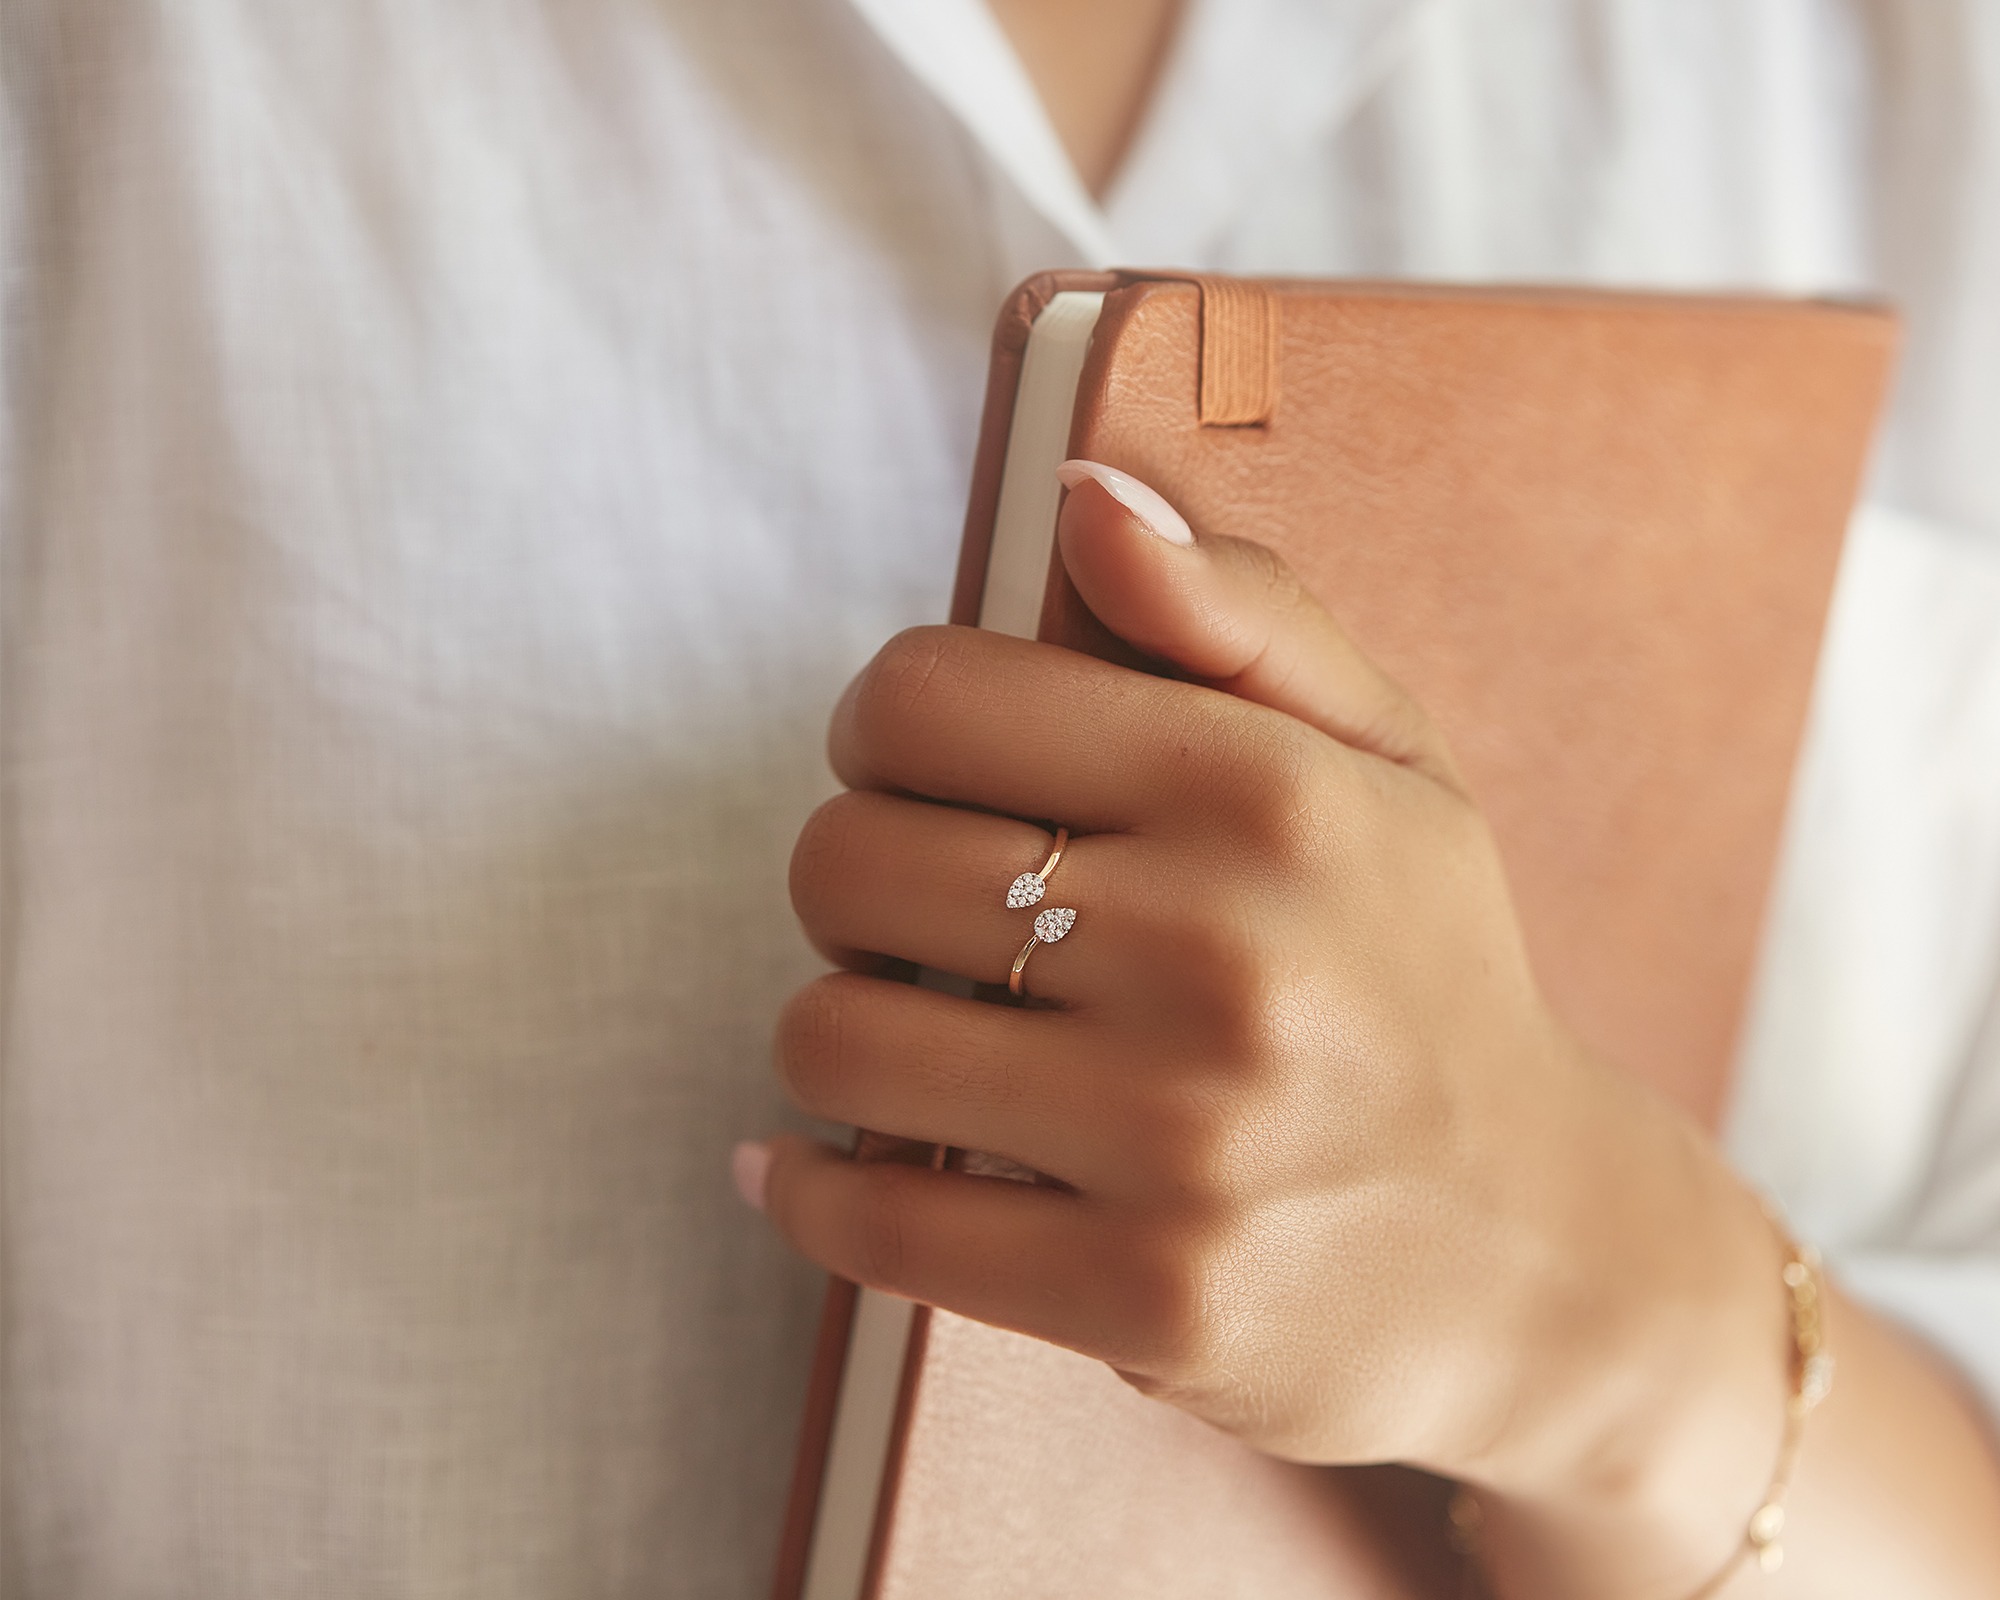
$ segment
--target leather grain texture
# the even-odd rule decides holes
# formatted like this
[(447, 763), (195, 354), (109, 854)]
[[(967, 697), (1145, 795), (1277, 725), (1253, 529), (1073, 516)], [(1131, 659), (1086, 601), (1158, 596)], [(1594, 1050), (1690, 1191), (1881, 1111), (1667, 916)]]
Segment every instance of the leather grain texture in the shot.
[(1139, 1395), (1100, 1362), (941, 1312), (932, 1312), (906, 1435), (899, 1493), (871, 1594), (885, 1600), (941, 1600), (945, 1597), (1021, 1600), (1400, 1600), (1453, 1594), (1454, 1571), (1435, 1532), (1434, 1498), (1409, 1474), (1412, 1493), (1393, 1498), (1382, 1483), (1361, 1494), (1359, 1475), (1297, 1467), (1257, 1455), (1197, 1420)]
[[(1877, 309), (1817, 302), (1310, 282), (1272, 283), (1275, 395), (1253, 426), (1203, 425), (1203, 282), (1053, 273), (1026, 283), (1002, 313), (953, 609), (955, 622), (975, 617), (1022, 346), (1034, 315), (1059, 288), (1110, 289), (1079, 390), (1069, 452), (1126, 470), (1163, 492), (1201, 533), (1238, 534), (1276, 547), (1354, 637), (1438, 718), (1496, 832), (1541, 984), (1585, 1041), (1713, 1127), (1722, 1108), (1834, 568), (1893, 354), (1894, 321)], [(879, 1512), (868, 1600), (1113, 1600), (1189, 1596), (1276, 1600), (1447, 1600), (1458, 1579), (1442, 1544), (1439, 1486), (1399, 1469), (1324, 1471), (1275, 1462), (1131, 1390), (1098, 1363), (941, 1312), (919, 1313), (904, 1394), (897, 1476)], [(1042, 637), (1144, 666), (1090, 618), (1059, 567), (1051, 573)]]
[[(1498, 837), (1538, 975), (1558, 1013), (1592, 1046), (1713, 1126), (1720, 1115), (1833, 575), (1893, 352), (1893, 322), (1880, 311), (1815, 302), (1284, 284), (1280, 398), (1264, 428), (1202, 429), (1190, 380), (1201, 302), (1194, 286), (1143, 282), (1110, 296), (1081, 383), (1070, 451), (1126, 470), (1165, 493), (1198, 530), (1257, 539), (1279, 550), (1356, 641), (1438, 719)], [(1087, 644), (1099, 634), (1058, 576), (1043, 635)]]

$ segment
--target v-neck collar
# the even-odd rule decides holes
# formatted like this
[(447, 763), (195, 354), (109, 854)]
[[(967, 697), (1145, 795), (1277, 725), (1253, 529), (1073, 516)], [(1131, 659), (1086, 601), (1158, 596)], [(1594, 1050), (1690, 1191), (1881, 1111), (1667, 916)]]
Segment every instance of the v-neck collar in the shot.
[(1270, 176), (1282, 170), (1345, 120), (1393, 64), (1437, 0), (1189, 0), (1177, 39), (1140, 132), (1106, 199), (1107, 227), (1127, 253), (1148, 263), (1210, 266), (1217, 240)]
[(1168, 61), (1136, 139), (1103, 206), (1083, 184), (1012, 45), (982, 0), (850, 0), (851, 4), (919, 82), (959, 120), (995, 167), (1088, 264), (1206, 265), (1216, 240), (1265, 175), (1287, 163), (1351, 112), (1436, 0), (1189, 0)]
[(1029, 204), (1057, 229), (1091, 266), (1109, 266), (1117, 254), (1104, 214), (1079, 177), (1010, 41), (981, 0), (850, 0), (853, 5), (916, 78), (959, 119), (993, 164), (1014, 184)]

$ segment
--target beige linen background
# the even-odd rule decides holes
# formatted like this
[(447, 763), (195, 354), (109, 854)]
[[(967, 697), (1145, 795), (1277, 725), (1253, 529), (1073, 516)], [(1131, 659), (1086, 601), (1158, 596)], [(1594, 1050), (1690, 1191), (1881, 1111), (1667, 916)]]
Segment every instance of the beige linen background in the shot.
[(1084, 196), (989, 19), (971, 0), (0, 0), (0, 1583), (7, 1600), (754, 1596), (764, 1582), (818, 1286), (728, 1193), (727, 1145), (782, 1114), (764, 1063), (771, 1010), (815, 965), (791, 928), (783, 870), (793, 831), (826, 789), (819, 728), (838, 685), (889, 630), (942, 612), (993, 306), (1028, 268), (1111, 258), (1232, 268), (1896, 291), (1914, 311), (1913, 363), (1856, 553), (1732, 1143), (1858, 1279), (2000, 1386), (2000, 1044), (1987, 1011), (2000, 958), (2000, 197), (2000, 12), (1975, 0), (1196, 0), (1154, 114), (1107, 206)]

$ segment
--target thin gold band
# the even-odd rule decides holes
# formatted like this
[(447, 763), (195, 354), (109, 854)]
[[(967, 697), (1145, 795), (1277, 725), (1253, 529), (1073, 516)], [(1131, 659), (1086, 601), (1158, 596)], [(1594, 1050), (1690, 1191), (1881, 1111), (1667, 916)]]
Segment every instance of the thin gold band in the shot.
[(1012, 995), (1019, 996), (1023, 994), (1023, 971), (1029, 957), (1037, 946), (1042, 942), (1038, 934), (1033, 934), (1029, 939), (1013, 963), (1008, 983), (1009, 990)]
[(1053, 848), (1046, 862), (1034, 874), (1045, 883), (1061, 860), (1069, 838), (1069, 829), (1059, 826), (1056, 830)]
[[(1069, 839), (1069, 830), (1064, 825), (1056, 828), (1052, 850), (1044, 864), (1032, 874), (1023, 874), (1009, 891), (1009, 908), (1040, 902), (1049, 878), (1061, 860)], [(1038, 945), (1045, 942), (1040, 933), (1041, 919), (1037, 918), (1037, 932), (1030, 937), (1013, 963), (1008, 982), (1010, 995), (1023, 996), (1023, 971), (1029, 957)], [(1067, 925), (1058, 924), (1052, 931), (1051, 938), (1061, 938), (1067, 931)], [(1074, 912), (1059, 913), (1074, 922)], [(1024, 889), (1028, 892), (1018, 901), (1014, 896)], [(1029, 878), (1037, 880), (1030, 885)]]
[(1692, 1595), (1689, 1600), (1710, 1600), (1740, 1568), (1750, 1565), (1767, 1574), (1779, 1570), (1784, 1560), (1785, 1501), (1797, 1468), (1805, 1420), (1832, 1389), (1834, 1358), (1828, 1349), (1823, 1318), (1824, 1293), (1821, 1261), (1814, 1248), (1798, 1244), (1776, 1212), (1766, 1208), (1786, 1252), (1782, 1276), (1792, 1322), (1792, 1342), (1785, 1424), (1778, 1460), (1768, 1487), (1734, 1555), (1712, 1578)]

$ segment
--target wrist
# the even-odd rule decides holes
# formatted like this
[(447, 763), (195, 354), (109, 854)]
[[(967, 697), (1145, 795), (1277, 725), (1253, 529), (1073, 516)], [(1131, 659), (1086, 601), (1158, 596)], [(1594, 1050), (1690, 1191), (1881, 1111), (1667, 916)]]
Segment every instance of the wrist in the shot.
[(1505, 1426), (1488, 1447), (1457, 1464), (1454, 1474), (1478, 1489), (1483, 1510), (1482, 1561), (1499, 1594), (1684, 1597), (1727, 1560), (1768, 1485), (1784, 1432), (1789, 1334), (1780, 1286), (1785, 1251), (1761, 1207), (1702, 1134), (1666, 1105), (1583, 1062), (1595, 1092), (1581, 1095), (1545, 1220), (1547, 1270), (1523, 1285), (1518, 1327), (1519, 1366)]

